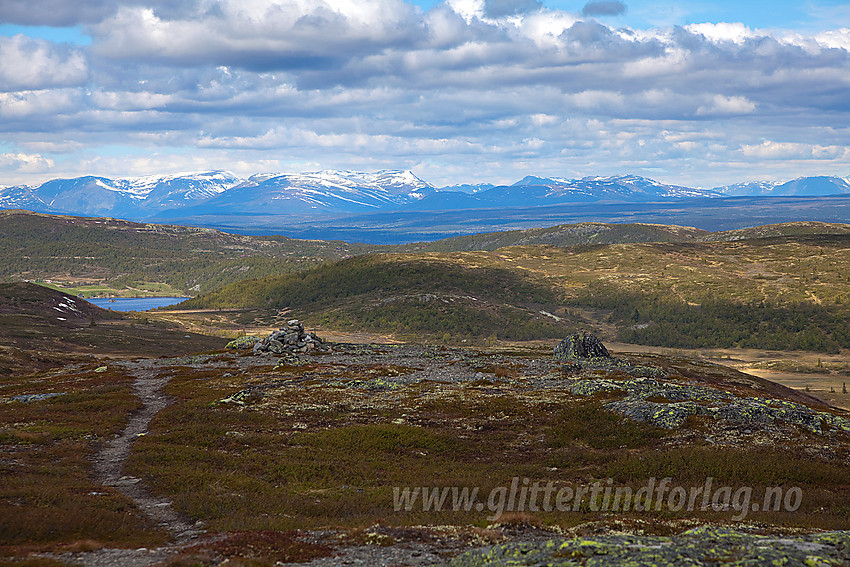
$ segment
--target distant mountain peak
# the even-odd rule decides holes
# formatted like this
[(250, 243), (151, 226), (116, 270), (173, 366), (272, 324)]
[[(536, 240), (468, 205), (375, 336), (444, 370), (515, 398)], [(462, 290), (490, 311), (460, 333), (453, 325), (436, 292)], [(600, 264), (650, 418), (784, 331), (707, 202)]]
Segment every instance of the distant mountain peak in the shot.
[(385, 169), (369, 172), (331, 169), (296, 173), (266, 172), (243, 178), (222, 169), (113, 179), (91, 175), (67, 179), (54, 179), (37, 186), (0, 187), (0, 208), (18, 208), (47, 213), (114, 217), (138, 220), (214, 215), (234, 215), (251, 214), (314, 217), (376, 211), (439, 210), (538, 206), (571, 203), (635, 203), (734, 196), (813, 196), (850, 194), (850, 177), (819, 176), (803, 177), (789, 181), (754, 181), (710, 189), (694, 188), (669, 184), (635, 174), (571, 178), (529, 175), (511, 185), (494, 186), (488, 183), (447, 186), (439, 189), (407, 169)]

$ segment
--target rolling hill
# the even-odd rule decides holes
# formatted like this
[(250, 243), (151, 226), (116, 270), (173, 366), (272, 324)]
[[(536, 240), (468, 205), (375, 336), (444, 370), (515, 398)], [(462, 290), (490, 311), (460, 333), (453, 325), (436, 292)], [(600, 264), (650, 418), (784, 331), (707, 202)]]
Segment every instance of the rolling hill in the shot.
[(302, 270), (323, 262), (371, 252), (490, 250), (500, 247), (521, 244), (550, 244), (562, 246), (575, 244), (691, 240), (707, 233), (695, 229), (638, 224), (616, 225), (588, 223), (522, 231), (499, 232), (410, 245), (390, 246), (368, 245), (338, 241), (300, 240), (279, 236), (247, 236), (200, 228), (134, 222), (105, 218), (59, 216), (15, 210), (0, 211), (0, 280), (17, 281), (25, 280), (56, 281), (87, 296), (121, 293), (126, 295), (177, 294), (196, 295), (242, 279)]
[(566, 332), (563, 322), (542, 314), (542, 310), (556, 308), (557, 294), (551, 286), (522, 272), (501, 266), (486, 266), (467, 263), (459, 259), (428, 255), (382, 254), (361, 256), (323, 265), (301, 273), (239, 282), (179, 304), (180, 309), (250, 308), (275, 312), (286, 309), (326, 326), (402, 334), (423, 333), (455, 342), (479, 340), (484, 337), (500, 335), (505, 338), (519, 340), (544, 337), (555, 338)]
[(0, 283), (0, 376), (8, 376), (19, 370), (30, 372), (81, 361), (91, 361), (92, 356), (156, 356), (181, 354), (189, 350), (211, 350), (222, 346), (222, 339), (187, 332), (181, 329), (103, 309), (75, 296), (31, 283), (17, 283)]
[(106, 218), (56, 216), (22, 211), (0, 211), (0, 281), (51, 281), (85, 296), (179, 294), (194, 296), (238, 281), (301, 271), (324, 263), (369, 253), (407, 253), (489, 251), (514, 246), (553, 246), (558, 247), (652, 243), (699, 243), (792, 237), (813, 239), (848, 234), (850, 226), (830, 223), (799, 222), (712, 233), (694, 228), (636, 223), (626, 224), (582, 223), (535, 229), (476, 234), (428, 242), (391, 246), (368, 245), (338, 241), (299, 240), (278, 236), (246, 236), (199, 228), (137, 223)]
[(330, 259), (339, 259), (371, 248), (341, 242), (296, 240), (280, 236), (251, 237), (198, 228), (136, 223), (116, 219), (58, 216), (12, 210), (0, 212), (0, 279), (10, 281), (33, 280), (54, 280), (68, 286), (82, 287), (84, 295), (111, 294), (122, 290), (129, 295), (161, 293), (193, 294), (248, 277), (282, 273), (302, 269)]
[(850, 344), (850, 234), (795, 234), (805, 227), (794, 226), (769, 228), (770, 237), (743, 240), (735, 233), (726, 241), (598, 244), (563, 247), (535, 245), (505, 247), (492, 251), (371, 255), (328, 264), (299, 273), (235, 283), (181, 304), (185, 308), (239, 307), (272, 312), (284, 310), (315, 325), (335, 328), (393, 332), (409, 337), (424, 335), (478, 340), (491, 335), (501, 338), (547, 338), (578, 326), (588, 326), (608, 337), (634, 343), (687, 348), (746, 347), (834, 352)]

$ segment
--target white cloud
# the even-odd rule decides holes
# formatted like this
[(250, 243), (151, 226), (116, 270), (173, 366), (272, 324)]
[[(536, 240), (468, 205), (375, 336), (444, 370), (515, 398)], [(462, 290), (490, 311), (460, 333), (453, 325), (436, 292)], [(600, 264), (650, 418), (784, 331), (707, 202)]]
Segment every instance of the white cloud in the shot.
[(22, 173), (43, 173), (51, 170), (54, 165), (53, 160), (44, 157), (38, 154), (14, 153), (4, 153), (0, 155), (0, 171), (7, 169)]
[(731, 96), (715, 95), (711, 97), (711, 102), (698, 108), (696, 112), (697, 116), (715, 116), (749, 114), (755, 111), (757, 107), (756, 104), (750, 101), (746, 97), (740, 96)]
[(11, 37), (0, 36), (0, 91), (11, 91), (80, 85), (87, 81), (89, 72), (87, 61), (83, 53), (67, 46), (56, 45), (44, 40), (32, 39), (19, 34)]
[(183, 65), (204, 64), (233, 65), (258, 69), (299, 68), (305, 65), (324, 65), (329, 60), (341, 60), (395, 45), (406, 45), (424, 38), (424, 26), (415, 9), (401, 0), (320, 0), (307, 2), (302, 0), (220, 0), (199, 2), (198, 11), (167, 18), (151, 7), (127, 6), (120, 8), (114, 16), (91, 28), (96, 39), (95, 51), (104, 58), (143, 58), (173, 62)]
[(724, 42), (729, 42), (740, 45), (749, 40), (759, 37), (761, 35), (742, 23), (733, 23), (721, 22), (719, 23), (708, 23), (692, 24), (685, 26), (685, 29), (695, 34), (701, 35), (713, 42), (717, 43)]
[(745, 145), (740, 149), (745, 156), (773, 160), (799, 159), (835, 160), (850, 158), (850, 148), (836, 145), (827, 146), (793, 142), (776, 142), (767, 140), (757, 145)]
[(79, 108), (77, 92), (69, 89), (61, 89), (63, 90), (38, 91), (0, 92), (0, 117), (10, 120), (26, 118), (32, 116), (54, 116), (60, 113), (73, 111)]
[(841, 49), (845, 51), (850, 51), (850, 28), (839, 28), (841, 29), (827, 31), (817, 34), (814, 39), (821, 45), (830, 48)]

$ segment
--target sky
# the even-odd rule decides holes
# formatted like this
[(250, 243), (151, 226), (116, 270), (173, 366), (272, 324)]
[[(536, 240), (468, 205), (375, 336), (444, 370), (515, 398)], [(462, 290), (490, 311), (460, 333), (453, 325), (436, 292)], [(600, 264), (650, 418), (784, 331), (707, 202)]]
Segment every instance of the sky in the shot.
[(245, 176), (261, 172), (408, 169), (437, 186), (464, 183), (511, 183), (527, 175), (568, 177), (635, 174), (665, 182), (705, 188), (752, 180), (787, 180), (806, 175), (850, 176), (850, 3), (832, 0), (755, 2), (698, 0), (663, 2), (627, 0), (112, 0), (3, 0), (0, 4), (0, 185), (37, 184), (53, 178), (100, 175), (113, 178), (221, 169)]

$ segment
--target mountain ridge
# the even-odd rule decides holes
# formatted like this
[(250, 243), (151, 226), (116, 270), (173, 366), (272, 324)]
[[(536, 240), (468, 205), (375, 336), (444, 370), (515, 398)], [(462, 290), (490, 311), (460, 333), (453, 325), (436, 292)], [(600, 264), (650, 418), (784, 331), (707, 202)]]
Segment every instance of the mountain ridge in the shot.
[(716, 199), (745, 196), (821, 196), (850, 194), (850, 181), (846, 178), (826, 176), (801, 177), (787, 182), (756, 181), (706, 189), (667, 184), (636, 175), (594, 176), (572, 179), (529, 175), (511, 185), (463, 184), (438, 188), (407, 170), (387, 170), (371, 172), (344, 170), (326, 170), (298, 173), (259, 173), (243, 178), (224, 170), (111, 179), (95, 175), (53, 179), (36, 186), (23, 185), (0, 187), (0, 208), (32, 210), (43, 213), (117, 217), (135, 220), (163, 220), (210, 215), (269, 214), (306, 218), (331, 218), (342, 215), (387, 211), (435, 211), (580, 203), (633, 203), (674, 202), (685, 199)]

